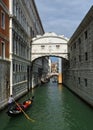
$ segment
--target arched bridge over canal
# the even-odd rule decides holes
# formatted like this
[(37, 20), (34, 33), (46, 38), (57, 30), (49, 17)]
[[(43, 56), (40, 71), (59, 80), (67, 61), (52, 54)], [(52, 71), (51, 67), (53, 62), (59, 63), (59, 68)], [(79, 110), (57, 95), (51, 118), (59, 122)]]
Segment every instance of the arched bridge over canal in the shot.
[(68, 55), (67, 49), (67, 45), (68, 39), (62, 35), (57, 35), (54, 33), (45, 33), (45, 34), (41, 36), (42, 35), (39, 35), (36, 37), (32, 39), (32, 45), (31, 50), (32, 48), (31, 52), (32, 51), (31, 61), (32, 61), (40, 57), (47, 56), (54, 56), (58, 57), (65, 58), (67, 59)]

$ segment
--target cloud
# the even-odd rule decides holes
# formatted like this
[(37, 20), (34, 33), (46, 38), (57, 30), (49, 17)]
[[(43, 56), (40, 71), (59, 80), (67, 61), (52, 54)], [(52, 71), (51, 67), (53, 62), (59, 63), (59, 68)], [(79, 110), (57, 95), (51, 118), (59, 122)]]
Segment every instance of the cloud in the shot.
[(87, 0), (63, 0), (65, 1), (61, 0), (35, 0), (36, 2), (37, 7), (39, 12), (39, 14), (41, 18), (42, 23), (44, 27), (45, 33), (46, 31), (48, 32), (52, 32), (52, 31), (59, 34), (63, 34), (67, 36), (68, 37), (70, 37), (73, 33), (84, 17), (85, 15), (88, 11), (92, 5), (92, 2)]
[(53, 20), (44, 22), (44, 27), (47, 32), (56, 32), (58, 34), (64, 35), (69, 38), (73, 33), (74, 30), (75, 32), (75, 30), (78, 25), (79, 21), (78, 22), (76, 21), (75, 20), (73, 24), (72, 21), (73, 20), (59, 19), (55, 19), (57, 20)]

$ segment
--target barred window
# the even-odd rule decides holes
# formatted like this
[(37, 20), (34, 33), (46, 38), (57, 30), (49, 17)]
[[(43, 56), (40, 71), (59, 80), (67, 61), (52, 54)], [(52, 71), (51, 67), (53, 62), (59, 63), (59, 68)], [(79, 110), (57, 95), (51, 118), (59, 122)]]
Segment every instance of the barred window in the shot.
[(45, 47), (45, 45), (41, 45), (41, 48), (44, 49)]
[(60, 46), (61, 45), (56, 45), (56, 48), (59, 48)]
[(87, 79), (85, 77), (84, 82), (85, 80), (85, 86), (87, 86)]
[(85, 59), (87, 62), (88, 58), (88, 54), (89, 53), (85, 52)]
[(85, 34), (85, 39), (89, 38), (88, 37), (88, 34), (86, 30), (84, 34)]
[(81, 44), (81, 38), (79, 38), (78, 41), (79, 44)]
[(78, 79), (79, 85), (80, 83), (80, 76)]

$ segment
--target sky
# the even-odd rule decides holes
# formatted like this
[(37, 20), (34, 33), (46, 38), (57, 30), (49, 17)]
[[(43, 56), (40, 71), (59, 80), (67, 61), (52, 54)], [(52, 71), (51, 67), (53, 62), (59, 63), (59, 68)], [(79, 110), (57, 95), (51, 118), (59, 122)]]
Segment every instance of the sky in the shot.
[(40, 18), (45, 32), (54, 32), (58, 35), (63, 35), (68, 38), (70, 38), (73, 34), (78, 26), (85, 16), (93, 4), (93, 0), (35, 0), (35, 1)]

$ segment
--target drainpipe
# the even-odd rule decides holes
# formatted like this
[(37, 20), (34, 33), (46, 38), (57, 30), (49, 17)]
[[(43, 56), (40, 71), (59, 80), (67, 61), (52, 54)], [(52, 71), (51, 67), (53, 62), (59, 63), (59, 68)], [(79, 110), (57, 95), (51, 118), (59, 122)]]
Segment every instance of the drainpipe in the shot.
[(12, 24), (13, 26), (12, 22), (13, 10), (13, 0), (9, 0), (9, 13), (10, 17), (9, 24), (9, 32), (10, 46), (10, 51), (9, 49), (10, 53), (10, 95), (14, 94), (13, 93), (13, 87), (12, 89), (13, 85), (13, 62), (12, 64), (13, 60), (12, 62), (12, 56), (13, 50), (12, 52), (13, 38), (12, 27), (13, 29)]

